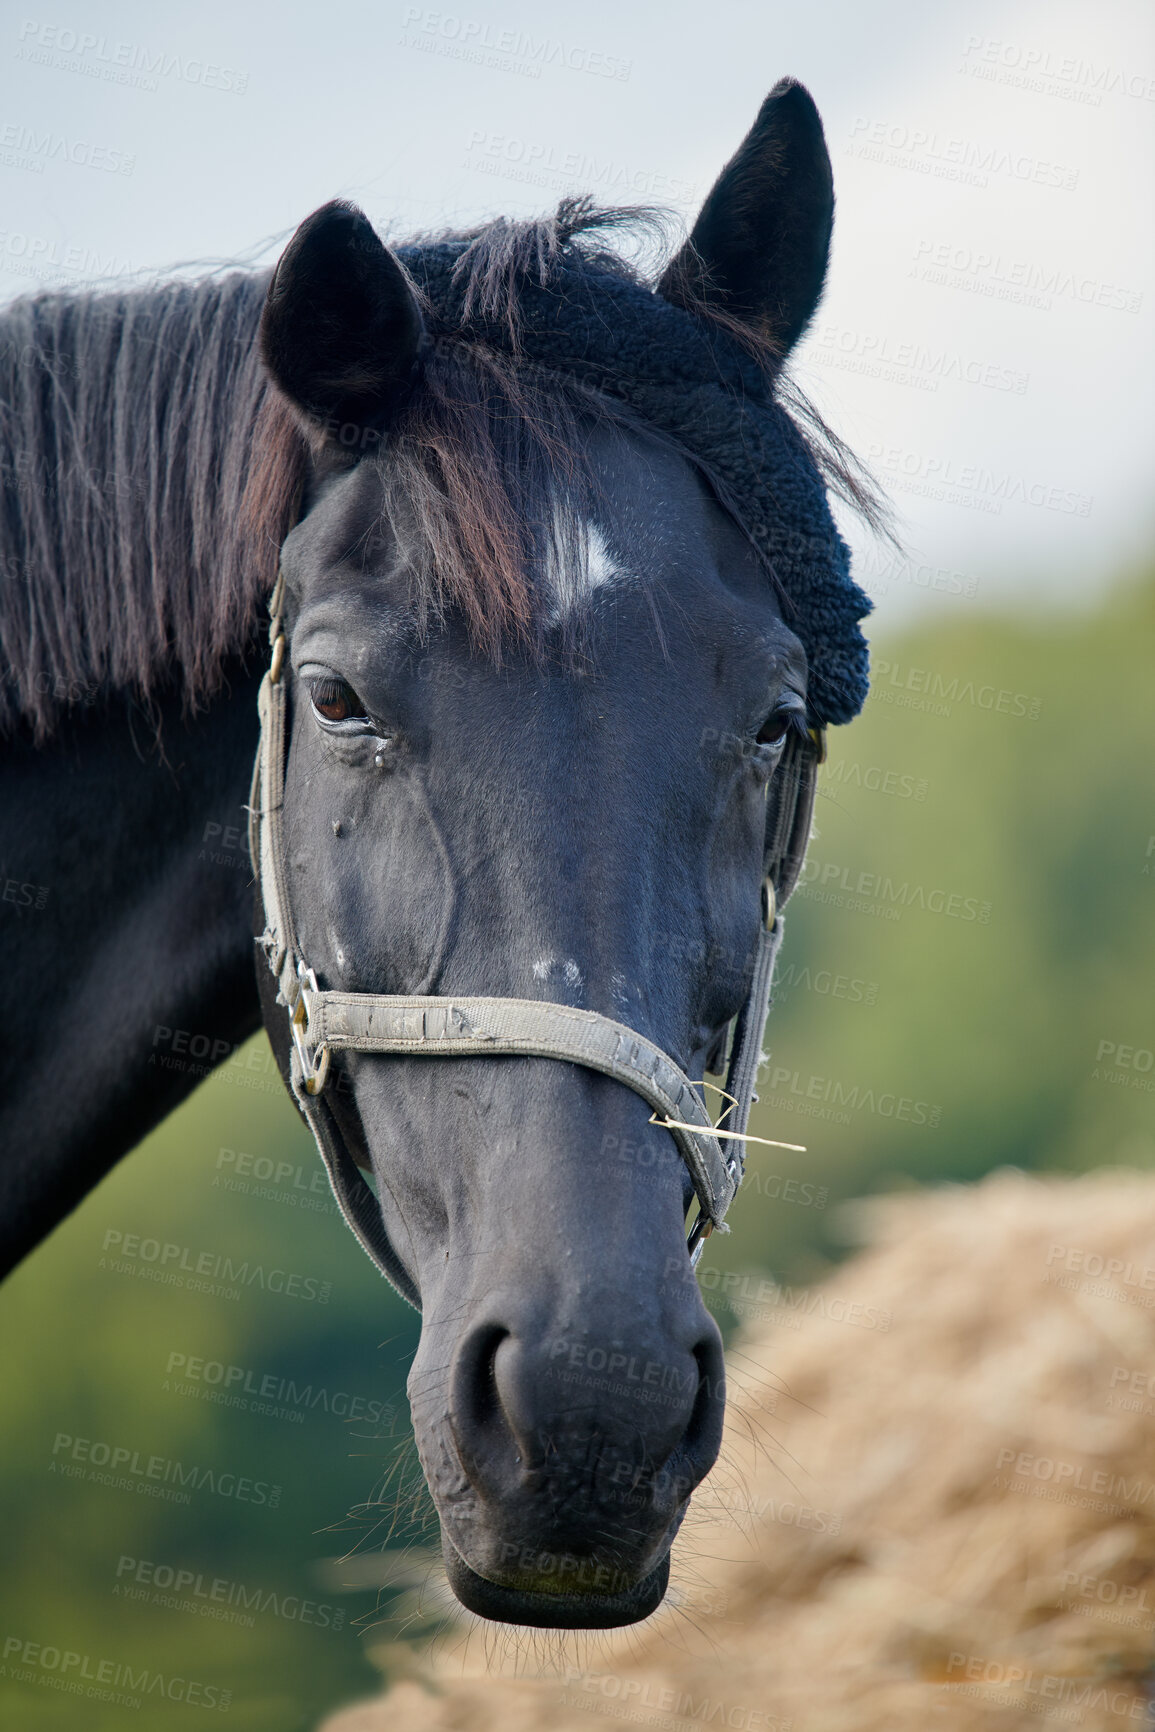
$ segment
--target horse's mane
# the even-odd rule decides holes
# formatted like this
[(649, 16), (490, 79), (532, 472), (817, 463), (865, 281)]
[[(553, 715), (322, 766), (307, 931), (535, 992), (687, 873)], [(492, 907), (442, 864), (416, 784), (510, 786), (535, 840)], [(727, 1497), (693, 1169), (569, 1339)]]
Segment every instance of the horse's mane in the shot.
[[(0, 317), (0, 731), (25, 723), (42, 739), (68, 707), (123, 689), (147, 696), (176, 681), (194, 708), (218, 689), (225, 665), (255, 643), (264, 599), (273, 585), (279, 547), (295, 518), (310, 461), (307, 435), (262, 370), (255, 339), (268, 276), (260, 271), (120, 291), (46, 294), (12, 303)], [(452, 243), (462, 325), (438, 330), (422, 380), (379, 457), (385, 513), (409, 534), (418, 603), (426, 610), (462, 605), (479, 642), (489, 647), (532, 626), (534, 602), (527, 576), (544, 534), (563, 557), (567, 540), (580, 533), (580, 513), (563, 507), (584, 488), (578, 423), (590, 412), (627, 425), (638, 418), (596, 389), (536, 366), (518, 351), (524, 286), (542, 283), (562, 248), (570, 268), (638, 283), (633, 267), (598, 236), (623, 228), (635, 237), (656, 224), (650, 211), (596, 209), (587, 201), (566, 201), (552, 218), (522, 222), (499, 219), (473, 230), (405, 244), (403, 259)], [(778, 380), (826, 483), (873, 521), (878, 500), (839, 440)], [(777, 358), (736, 325), (729, 330), (776, 372)], [(505, 334), (500, 345), (477, 333), (497, 324)], [(726, 483), (711, 476), (724, 503)]]

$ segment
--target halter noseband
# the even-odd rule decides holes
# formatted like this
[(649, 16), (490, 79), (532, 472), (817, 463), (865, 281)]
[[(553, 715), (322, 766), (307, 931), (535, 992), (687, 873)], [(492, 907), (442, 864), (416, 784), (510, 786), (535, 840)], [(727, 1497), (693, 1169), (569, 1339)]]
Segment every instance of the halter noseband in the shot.
[(249, 808), (249, 851), (262, 896), (266, 929), (257, 941), (278, 984), (277, 1001), (287, 1009), (292, 1040), (290, 1081), (294, 1097), (316, 1140), (340, 1211), (367, 1253), (403, 1296), (420, 1309), (419, 1295), (385, 1231), (377, 1198), (345, 1145), (326, 1095), (332, 1052), (347, 1051), (427, 1057), (532, 1056), (564, 1060), (600, 1072), (629, 1086), (661, 1116), (689, 1169), (700, 1207), (686, 1241), (691, 1264), (696, 1264), (710, 1231), (720, 1228), (743, 1176), (745, 1133), (754, 1092), (774, 965), (784, 928), (780, 910), (798, 879), (808, 838), (818, 764), (824, 751), (820, 732), (789, 744), (768, 790), (763, 909), (749, 992), (732, 1028), (726, 1090), (733, 1103), (727, 1116), (729, 1155), (695, 1086), (676, 1063), (645, 1037), (599, 1013), (538, 1000), (493, 997), (362, 994), (321, 989), (298, 944), (288, 891), (282, 827), (287, 752), (283, 572), (270, 599), (272, 660), (259, 692), (260, 735)]

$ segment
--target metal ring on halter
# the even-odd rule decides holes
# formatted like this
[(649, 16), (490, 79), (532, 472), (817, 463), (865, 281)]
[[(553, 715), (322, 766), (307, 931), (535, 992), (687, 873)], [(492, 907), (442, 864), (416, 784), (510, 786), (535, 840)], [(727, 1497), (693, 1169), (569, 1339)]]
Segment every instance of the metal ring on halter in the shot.
[(705, 1241), (713, 1229), (713, 1224), (699, 1204), (699, 1212), (687, 1238), (687, 1247), (691, 1268), (696, 1268), (704, 1249)]
[(772, 930), (777, 914), (777, 899), (775, 885), (768, 874), (763, 880), (762, 889), (762, 908), (763, 925), (766, 931)]
[(310, 1095), (317, 1095), (322, 1092), (328, 1077), (331, 1058), (330, 1048), (325, 1044), (315, 1049), (310, 1046), (308, 1036), (309, 1014), (309, 995), (320, 990), (314, 971), (302, 962), (298, 964), (299, 986), (289, 1008), (290, 1029), (294, 1047), (301, 1065), (303, 1086)]

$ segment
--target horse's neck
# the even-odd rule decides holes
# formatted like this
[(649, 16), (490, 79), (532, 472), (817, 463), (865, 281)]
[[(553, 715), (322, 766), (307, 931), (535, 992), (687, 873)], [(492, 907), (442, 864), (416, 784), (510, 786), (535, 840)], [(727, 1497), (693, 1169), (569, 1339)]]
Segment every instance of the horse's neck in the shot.
[(0, 889), (18, 917), (6, 923), (5, 991), (20, 1013), (0, 1053), (0, 1271), (26, 1253), (96, 1182), (259, 1024), (253, 952), (252, 878), (247, 855), (245, 807), (256, 740), (256, 673), (236, 664), (222, 696), (190, 723), (174, 695), (150, 716), (121, 702), (75, 713), (47, 745), (10, 742), (0, 759)]

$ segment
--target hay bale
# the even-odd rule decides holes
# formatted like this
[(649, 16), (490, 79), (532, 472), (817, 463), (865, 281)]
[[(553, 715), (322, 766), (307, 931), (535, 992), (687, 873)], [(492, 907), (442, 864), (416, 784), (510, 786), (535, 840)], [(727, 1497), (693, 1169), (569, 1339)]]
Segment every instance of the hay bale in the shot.
[(676, 1604), (637, 1629), (594, 1638), (493, 1634), (471, 1619), (424, 1654), (408, 1652), (406, 1676), (379, 1700), (331, 1718), (324, 1732), (569, 1732), (599, 1717), (675, 1732), (698, 1726), (803, 1732), (997, 1732), (1075, 1723), (1085, 1732), (1149, 1726), (1155, 1588), (1155, 1178), (1119, 1170), (1062, 1180), (999, 1172), (978, 1186), (905, 1194), (858, 1206), (871, 1244), (816, 1290), (772, 1295), (730, 1354), (731, 1397), (724, 1459), (698, 1494), (675, 1554)]

